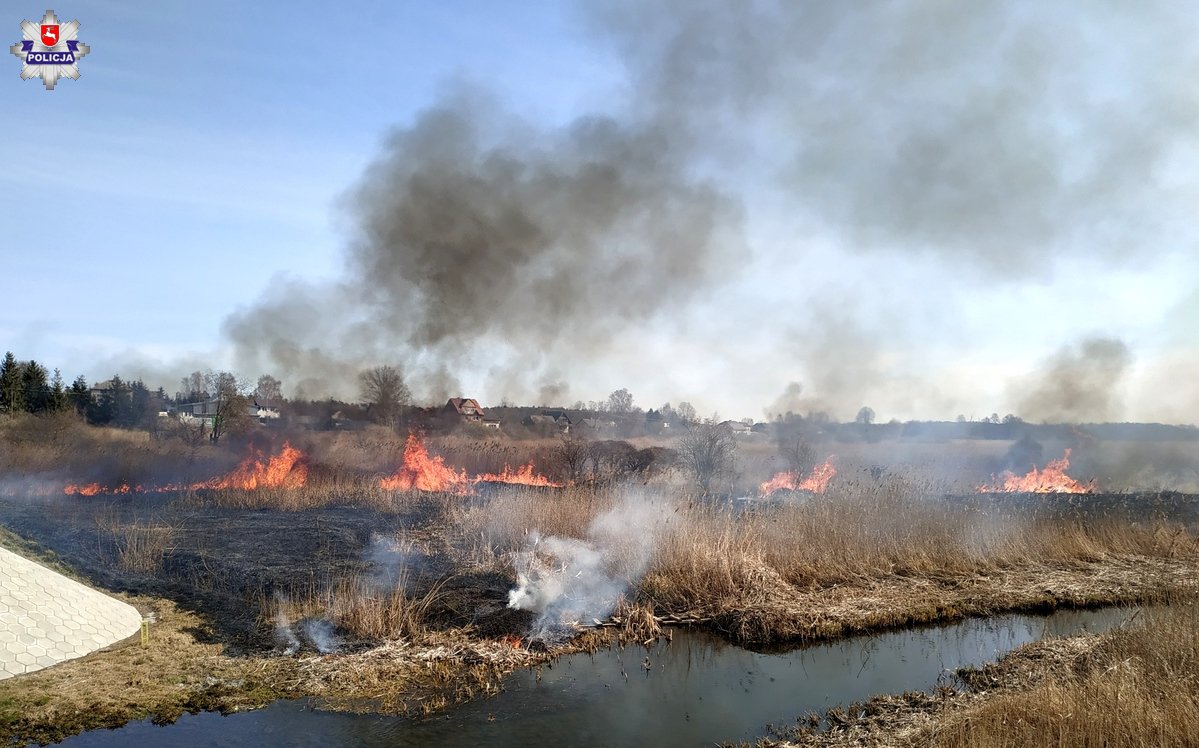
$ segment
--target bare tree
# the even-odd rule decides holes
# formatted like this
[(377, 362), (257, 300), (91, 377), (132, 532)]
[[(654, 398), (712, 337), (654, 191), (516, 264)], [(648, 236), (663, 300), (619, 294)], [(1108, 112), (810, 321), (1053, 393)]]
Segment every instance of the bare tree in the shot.
[(778, 450), (780, 455), (786, 463), (789, 471), (800, 474), (809, 474), (816, 465), (816, 451), (801, 435), (792, 434), (779, 439)]
[(250, 400), (245, 393), (245, 388), (239, 381), (235, 375), (229, 372), (214, 372), (210, 371), (205, 374), (205, 386), (212, 395), (214, 411), (213, 424), (210, 439), (215, 445), (226, 433), (236, 433), (247, 429), (252, 421), (247, 410)]
[(606, 404), (606, 408), (609, 412), (622, 414), (632, 412), (633, 408), (633, 395), (625, 388), (621, 388), (611, 393), (608, 398)]
[(196, 402), (208, 399), (209, 392), (207, 383), (212, 374), (211, 370), (207, 375), (200, 371), (195, 371), (181, 379), (181, 389), (180, 394), (183, 400), (190, 402)]
[(385, 365), (372, 368), (360, 374), (360, 390), (362, 402), (367, 405), (369, 415), (377, 422), (395, 427), (403, 408), (410, 403), (411, 394), (400, 370), (395, 367)]
[(697, 414), (695, 409), (688, 401), (683, 401), (675, 408), (675, 412), (680, 421), (684, 423), (693, 423), (697, 421)]
[(736, 449), (736, 441), (731, 429), (716, 422), (714, 418), (702, 423), (692, 424), (688, 431), (679, 441), (678, 450), (681, 463), (688, 470), (703, 494), (709, 493), (713, 482), (718, 478), (732, 471)]
[(263, 374), (258, 379), (253, 395), (257, 403), (261, 405), (278, 405), (282, 400), (282, 382), (276, 378), (268, 374)]
[(588, 443), (583, 440), (574, 438), (563, 440), (554, 450), (553, 457), (559, 468), (563, 477), (568, 481), (578, 483), (583, 477), (589, 455)]

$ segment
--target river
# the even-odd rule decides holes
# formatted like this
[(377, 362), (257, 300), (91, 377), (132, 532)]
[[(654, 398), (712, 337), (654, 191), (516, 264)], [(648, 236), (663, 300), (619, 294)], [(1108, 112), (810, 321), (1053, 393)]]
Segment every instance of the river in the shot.
[(879, 694), (930, 689), (959, 667), (986, 663), (1021, 645), (1048, 636), (1104, 631), (1130, 617), (1129, 610), (1111, 608), (1091, 611), (1059, 611), (1047, 616), (1009, 615), (852, 638), (779, 653), (755, 653), (702, 632), (676, 631), (672, 642), (563, 657), (553, 665), (511, 674), (500, 695), (463, 704), (424, 720), (374, 715), (349, 715), (312, 710), (304, 701), (282, 701), (257, 711), (225, 716), (213, 713), (186, 715), (168, 727), (140, 721), (115, 730), (96, 730), (66, 740), (63, 745), (78, 748), (152, 745), (165, 747), (220, 746), (489, 746), (500, 748), (536, 745), (579, 746), (710, 746), (719, 741), (751, 740), (766, 733), (768, 724), (785, 725), (806, 714)]

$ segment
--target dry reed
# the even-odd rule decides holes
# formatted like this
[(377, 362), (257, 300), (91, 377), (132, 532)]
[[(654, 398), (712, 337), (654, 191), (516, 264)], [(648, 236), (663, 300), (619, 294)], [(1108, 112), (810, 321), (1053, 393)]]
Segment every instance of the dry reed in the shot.
[(1084, 651), (1067, 666), (1054, 672), (1033, 687), (1011, 687), (964, 710), (951, 714), (918, 740), (923, 745), (951, 746), (966, 745), (994, 748), (1022, 746), (1059, 746), (1063, 748), (1090, 746), (1193, 746), (1199, 735), (1199, 610), (1192, 603), (1145, 614), (1135, 624), (1103, 636), (1097, 645)]

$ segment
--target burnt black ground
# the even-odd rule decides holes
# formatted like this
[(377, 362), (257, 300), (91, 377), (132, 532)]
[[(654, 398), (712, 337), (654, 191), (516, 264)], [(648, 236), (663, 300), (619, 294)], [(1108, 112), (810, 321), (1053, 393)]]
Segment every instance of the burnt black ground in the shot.
[[(449, 549), (441, 547), (445, 533), (434, 530), (441, 517), (436, 505), (419, 505), (406, 513), (385, 513), (358, 507), (329, 507), (300, 511), (248, 510), (193, 505), (168, 494), (109, 497), (63, 497), (28, 499), (0, 499), (0, 524), (50, 550), (98, 586), (117, 591), (167, 598), (206, 617), (211, 629), (195, 632), (205, 639), (225, 643), (229, 655), (269, 649), (277, 645), (269, 616), (264, 612), (277, 593), (300, 598), (337, 579), (372, 572), (366, 553), (373, 537), (403, 534), (424, 549), (408, 559), (407, 589), (418, 595), (440, 581), (442, 586), (430, 619), (441, 626), (474, 625), (481, 633), (495, 635), (522, 630), (528, 623), (526, 614), (505, 608), (511, 581), (496, 573), (456, 575)], [(118, 566), (114, 530), (134, 522), (171, 526), (172, 540), (159, 571), (152, 573), (131, 572)]]
[(1156, 492), (1067, 494), (1063, 493), (979, 493), (943, 497), (943, 501), (950, 505), (979, 510), (1001, 515), (1007, 512), (1018, 512), (1026, 516), (1067, 517), (1083, 520), (1108, 519), (1135, 522), (1165, 521), (1193, 524), (1199, 522), (1199, 495), (1170, 491)]

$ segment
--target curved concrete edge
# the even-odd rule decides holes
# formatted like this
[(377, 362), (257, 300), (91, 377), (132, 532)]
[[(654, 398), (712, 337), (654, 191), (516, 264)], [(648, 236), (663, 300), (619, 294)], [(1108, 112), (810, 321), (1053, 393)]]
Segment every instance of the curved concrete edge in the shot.
[(123, 640), (139, 632), (142, 617), (134, 607), (0, 547), (0, 679), (32, 672), (85, 655)]

